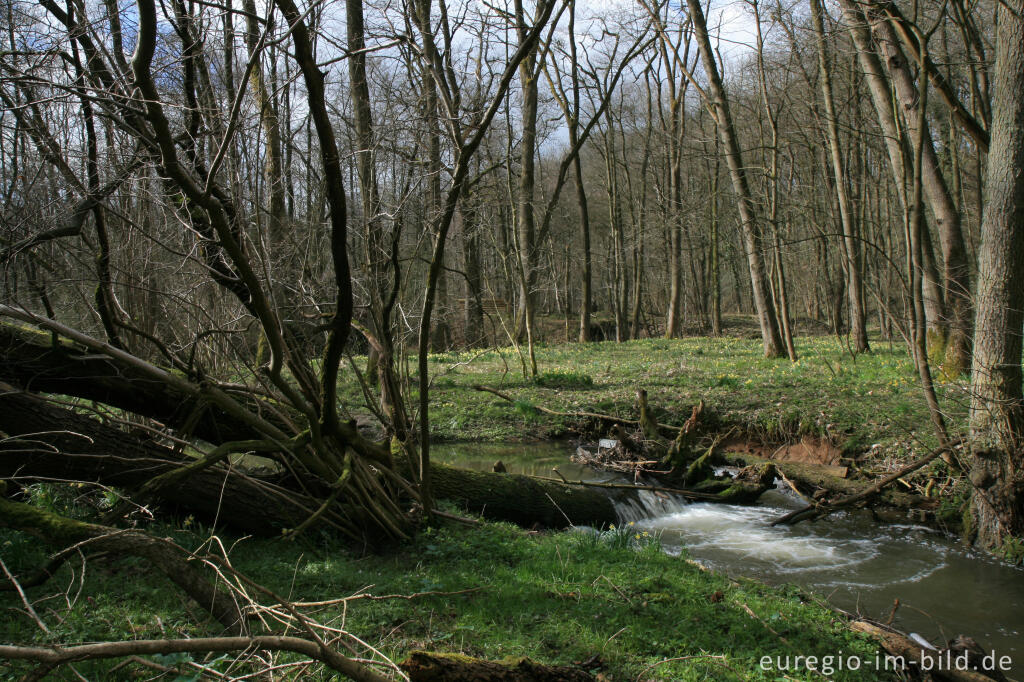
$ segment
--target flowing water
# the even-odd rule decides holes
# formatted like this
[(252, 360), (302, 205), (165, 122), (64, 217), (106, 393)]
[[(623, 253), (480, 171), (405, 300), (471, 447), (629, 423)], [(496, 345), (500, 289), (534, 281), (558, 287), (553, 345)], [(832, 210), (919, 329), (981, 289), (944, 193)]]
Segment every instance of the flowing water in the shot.
[[(897, 598), (900, 602), (893, 625), (905, 631), (916, 632), (938, 646), (958, 634), (968, 634), (998, 655), (1012, 656), (1015, 672), (1024, 669), (1024, 571), (964, 550), (952, 537), (915, 524), (879, 524), (864, 512), (838, 513), (818, 521), (771, 528), (770, 521), (803, 504), (778, 489), (764, 494), (756, 507), (682, 501), (645, 492), (638, 501), (618, 510), (622, 519), (659, 534), (664, 550), (674, 554), (684, 550), (692, 560), (729, 575), (753, 577), (772, 584), (793, 583), (820, 595), (842, 609), (886, 621)], [(479, 470), (489, 470), (499, 458), (510, 472), (551, 476), (553, 466), (569, 479), (609, 480), (609, 475), (569, 463), (566, 446), (554, 444), (504, 445), (437, 445), (432, 450), (437, 460)]]

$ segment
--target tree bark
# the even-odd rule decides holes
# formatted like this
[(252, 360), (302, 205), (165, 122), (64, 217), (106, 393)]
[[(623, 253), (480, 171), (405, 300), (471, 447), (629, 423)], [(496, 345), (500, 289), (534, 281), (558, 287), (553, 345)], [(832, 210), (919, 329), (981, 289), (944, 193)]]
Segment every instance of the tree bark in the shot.
[(923, 187), (938, 228), (943, 256), (942, 286), (945, 293), (945, 309), (947, 317), (938, 328), (929, 319), (929, 326), (933, 333), (949, 334), (944, 340), (948, 373), (956, 375), (965, 370), (969, 363), (971, 330), (970, 273), (962, 232), (960, 213), (949, 191), (927, 122), (922, 135), (917, 135), (919, 94), (892, 25), (883, 17), (873, 16), (871, 27), (888, 66), (897, 97), (903, 109), (903, 117), (912, 140), (923, 139), (922, 155), (922, 177)]
[(972, 505), (974, 543), (984, 548), (1009, 550), (1008, 540), (1016, 539), (1015, 559), (1020, 560), (1024, 554), (1020, 542), (1024, 535), (1024, 400), (1022, 396), (1021, 333), (1024, 322), (1021, 294), (1024, 289), (1024, 0), (1007, 0), (999, 5), (991, 149), (988, 161), (985, 210), (979, 254), (976, 329), (971, 386), (970, 432), (972, 441), (972, 482), (975, 488)]

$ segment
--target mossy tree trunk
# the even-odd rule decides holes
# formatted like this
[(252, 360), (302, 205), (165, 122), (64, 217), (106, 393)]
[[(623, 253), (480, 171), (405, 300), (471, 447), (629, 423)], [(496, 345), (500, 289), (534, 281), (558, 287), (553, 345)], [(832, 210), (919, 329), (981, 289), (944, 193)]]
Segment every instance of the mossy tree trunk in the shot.
[(1017, 560), (1024, 559), (1024, 400), (1022, 395), (1021, 332), (1024, 322), (1020, 291), (1024, 291), (1024, 1), (1008, 0), (999, 6), (991, 152), (989, 156), (985, 206), (979, 262), (975, 348), (972, 367), (970, 424), (972, 444), (972, 464), (971, 479), (975, 489), (972, 502), (973, 534), (977, 545), (1011, 552)]

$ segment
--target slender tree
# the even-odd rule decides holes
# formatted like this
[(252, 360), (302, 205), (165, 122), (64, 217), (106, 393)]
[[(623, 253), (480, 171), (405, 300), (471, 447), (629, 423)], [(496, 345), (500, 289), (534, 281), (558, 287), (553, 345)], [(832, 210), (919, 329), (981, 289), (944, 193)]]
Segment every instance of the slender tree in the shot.
[(687, 0), (690, 18), (692, 22), (704, 69), (708, 79), (709, 106), (718, 129), (734, 189), (743, 235), (743, 240), (753, 293), (754, 306), (759, 320), (765, 356), (771, 358), (781, 357), (785, 353), (769, 288), (763, 257), (763, 237), (760, 223), (750, 190), (742, 157), (726, 94), (708, 32), (704, 13), (699, 0)]

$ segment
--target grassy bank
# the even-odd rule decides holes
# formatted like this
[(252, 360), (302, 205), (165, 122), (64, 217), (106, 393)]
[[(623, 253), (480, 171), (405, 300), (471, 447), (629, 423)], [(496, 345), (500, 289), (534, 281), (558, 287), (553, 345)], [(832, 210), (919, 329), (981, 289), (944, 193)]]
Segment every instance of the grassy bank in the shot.
[[(915, 371), (903, 345), (873, 339), (873, 352), (852, 358), (843, 343), (834, 337), (807, 336), (796, 338), (800, 361), (764, 359), (760, 339), (692, 337), (678, 340), (648, 339), (619, 343), (611, 342), (539, 346), (536, 353), (540, 372), (538, 381), (523, 378), (519, 356), (513, 348), (431, 355), (433, 383), (431, 423), (436, 439), (498, 441), (569, 436), (596, 426), (584, 419), (549, 416), (532, 408), (538, 405), (561, 411), (591, 411), (635, 418), (635, 391), (644, 388), (660, 422), (679, 425), (689, 416), (691, 406), (704, 399), (707, 417), (720, 428), (737, 427), (745, 434), (771, 443), (803, 435), (825, 436), (852, 454), (873, 448), (876, 456), (898, 458), (934, 446), (935, 439)], [(967, 387), (965, 380), (940, 383), (937, 391), (953, 432), (962, 427), (966, 416)], [(478, 383), (513, 395), (515, 404), (473, 389)], [(351, 385), (346, 388), (355, 400), (358, 388)]]
[[(440, 528), (426, 532), (410, 545), (385, 556), (358, 557), (323, 540), (316, 546), (248, 539), (234, 545), (230, 556), (236, 568), (293, 600), (325, 600), (366, 590), (377, 595), (473, 591), (455, 595), (351, 602), (344, 613), (339, 605), (320, 612), (316, 617), (360, 636), (397, 661), (412, 649), (452, 651), (493, 659), (524, 656), (547, 662), (569, 663), (593, 660), (608, 680), (782, 679), (782, 672), (761, 669), (761, 657), (844, 655), (874, 662), (876, 646), (847, 631), (830, 612), (794, 588), (776, 589), (707, 572), (685, 559), (661, 553), (657, 540), (627, 527), (599, 534), (579, 532), (532, 536), (511, 527), (487, 524), (477, 527)], [(67, 567), (48, 586), (30, 591), (30, 596), (60, 595), (36, 607), (53, 632), (46, 638), (19, 609), (18, 598), (7, 592), (0, 599), (7, 614), (0, 622), (0, 641), (80, 641), (131, 638), (199, 636), (218, 632), (156, 574), (140, 571), (137, 564), (102, 559), (90, 562), (81, 592)], [(0, 539), (6, 564), (15, 571), (43, 559), (36, 544), (5, 534)], [(135, 665), (110, 674), (111, 664), (80, 663), (76, 669), (89, 679), (128, 679), (151, 674)], [(201, 536), (187, 531), (160, 529), (187, 548), (201, 545)], [(70, 583), (76, 606), (68, 613), (61, 591)], [(11, 677), (25, 670), (0, 661), (0, 677)], [(789, 671), (790, 679), (821, 679), (820, 675), (807, 670)], [(835, 672), (834, 679), (865, 679), (862, 673)]]

